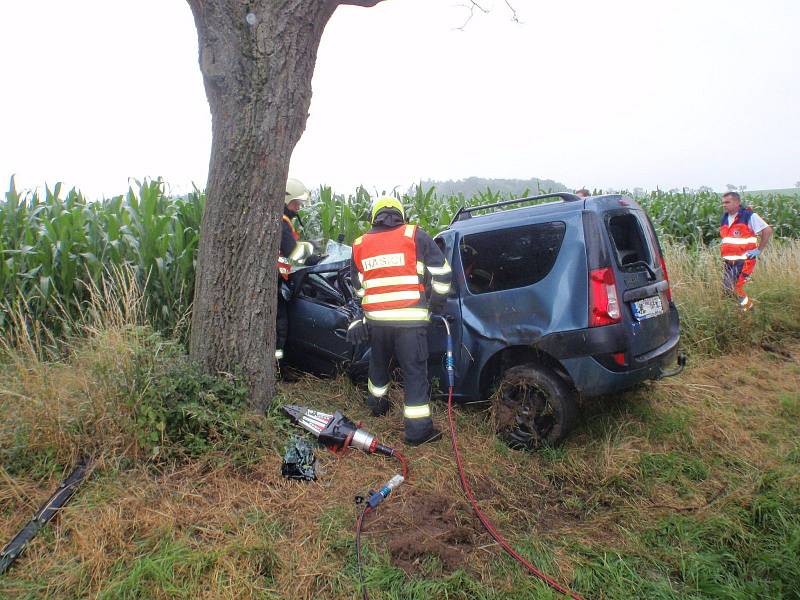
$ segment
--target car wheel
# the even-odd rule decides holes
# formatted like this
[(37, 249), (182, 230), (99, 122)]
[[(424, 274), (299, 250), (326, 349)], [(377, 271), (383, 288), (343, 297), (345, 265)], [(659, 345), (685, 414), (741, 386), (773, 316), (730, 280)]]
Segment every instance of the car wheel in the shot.
[(546, 446), (555, 446), (564, 440), (574, 426), (577, 410), (576, 395), (567, 383), (553, 371), (545, 367), (532, 364), (526, 364), (513, 367), (505, 371), (492, 400), (492, 407), (496, 431), (499, 437), (512, 447), (531, 450)]

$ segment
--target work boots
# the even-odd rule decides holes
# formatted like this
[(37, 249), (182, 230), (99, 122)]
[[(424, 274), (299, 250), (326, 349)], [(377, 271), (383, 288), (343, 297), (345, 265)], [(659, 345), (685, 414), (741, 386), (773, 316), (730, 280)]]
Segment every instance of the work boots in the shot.
[(373, 396), (370, 396), (367, 401), (367, 405), (371, 410), (373, 416), (378, 417), (383, 416), (389, 412), (391, 405), (387, 397), (382, 397), (378, 398)]
[(429, 432), (419, 438), (415, 438), (409, 439), (406, 435), (405, 443), (411, 446), (419, 446), (426, 443), (438, 441), (442, 436), (442, 432), (436, 428), (432, 428)]

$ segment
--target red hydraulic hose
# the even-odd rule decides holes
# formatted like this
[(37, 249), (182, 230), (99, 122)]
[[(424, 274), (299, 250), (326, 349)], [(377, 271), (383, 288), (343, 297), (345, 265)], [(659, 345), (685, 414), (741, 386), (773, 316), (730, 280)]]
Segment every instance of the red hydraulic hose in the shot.
[(362, 600), (369, 600), (369, 595), (365, 583), (362, 570), (361, 549), (361, 533), (365, 516), (370, 512), (370, 508), (368, 505), (361, 513), (357, 520), (356, 529), (356, 535), (355, 539), (356, 545), (356, 551), (358, 570), (359, 579), (361, 586), (362, 596)]
[(393, 450), (392, 456), (396, 458), (400, 462), (401, 466), (401, 473), (404, 479), (404, 480), (408, 481), (408, 469), (407, 460), (404, 455), (397, 451), (398, 450)]
[(478, 506), (464, 472), (461, 456), (457, 444), (455, 424), (453, 416), (453, 387), (450, 385), (448, 396), (448, 416), (452, 448), (456, 459), (461, 485), (476, 515), (490, 535), (505, 551), (522, 565), (532, 574), (557, 591), (576, 600), (583, 600), (581, 596), (564, 587), (540, 571), (531, 563), (514, 550), (506, 540), (494, 527)]

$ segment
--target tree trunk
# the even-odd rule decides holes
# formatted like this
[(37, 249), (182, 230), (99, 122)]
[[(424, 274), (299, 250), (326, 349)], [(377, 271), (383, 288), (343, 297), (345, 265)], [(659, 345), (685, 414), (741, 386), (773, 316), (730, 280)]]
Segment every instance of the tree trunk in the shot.
[(304, 129), (311, 97), (311, 83), (316, 55), (323, 30), (337, 3), (313, 0), (188, 0), (194, 15), (199, 41), (199, 60), (212, 116), (212, 143), (205, 213), (202, 220), (189, 354), (208, 372), (241, 371), (248, 381), (254, 406), (266, 409), (273, 395), (275, 371), (274, 356), (279, 230), (290, 157)]

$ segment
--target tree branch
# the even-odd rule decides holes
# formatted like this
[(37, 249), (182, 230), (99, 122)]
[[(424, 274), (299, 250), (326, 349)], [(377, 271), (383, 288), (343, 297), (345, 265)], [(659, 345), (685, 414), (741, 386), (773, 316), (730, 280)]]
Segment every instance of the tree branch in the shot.
[(471, 4), (469, 5), (461, 5), (465, 8), (469, 8), (469, 15), (464, 23), (459, 27), (455, 28), (459, 30), (464, 31), (466, 26), (470, 22), (474, 15), (475, 8), (477, 8), (485, 14), (488, 14), (488, 10), (484, 8), (474, 0), (470, 0)]
[[(486, 8), (476, 0), (470, 0), (470, 4), (461, 4), (460, 6), (469, 10), (469, 15), (465, 21), (460, 27), (456, 27), (455, 29), (463, 31), (472, 19), (475, 13), (475, 9), (477, 9), (484, 14), (488, 14), (491, 10)], [(511, 20), (517, 23), (521, 23), (516, 10), (512, 5), (510, 0), (504, 0), (507, 7), (511, 12)]]
[(514, 7), (511, 5), (510, 0), (505, 0), (505, 3), (511, 12), (512, 14), (512, 18), (511, 16), (512, 21), (517, 22), (515, 23), (520, 23), (520, 21), (517, 13)]

